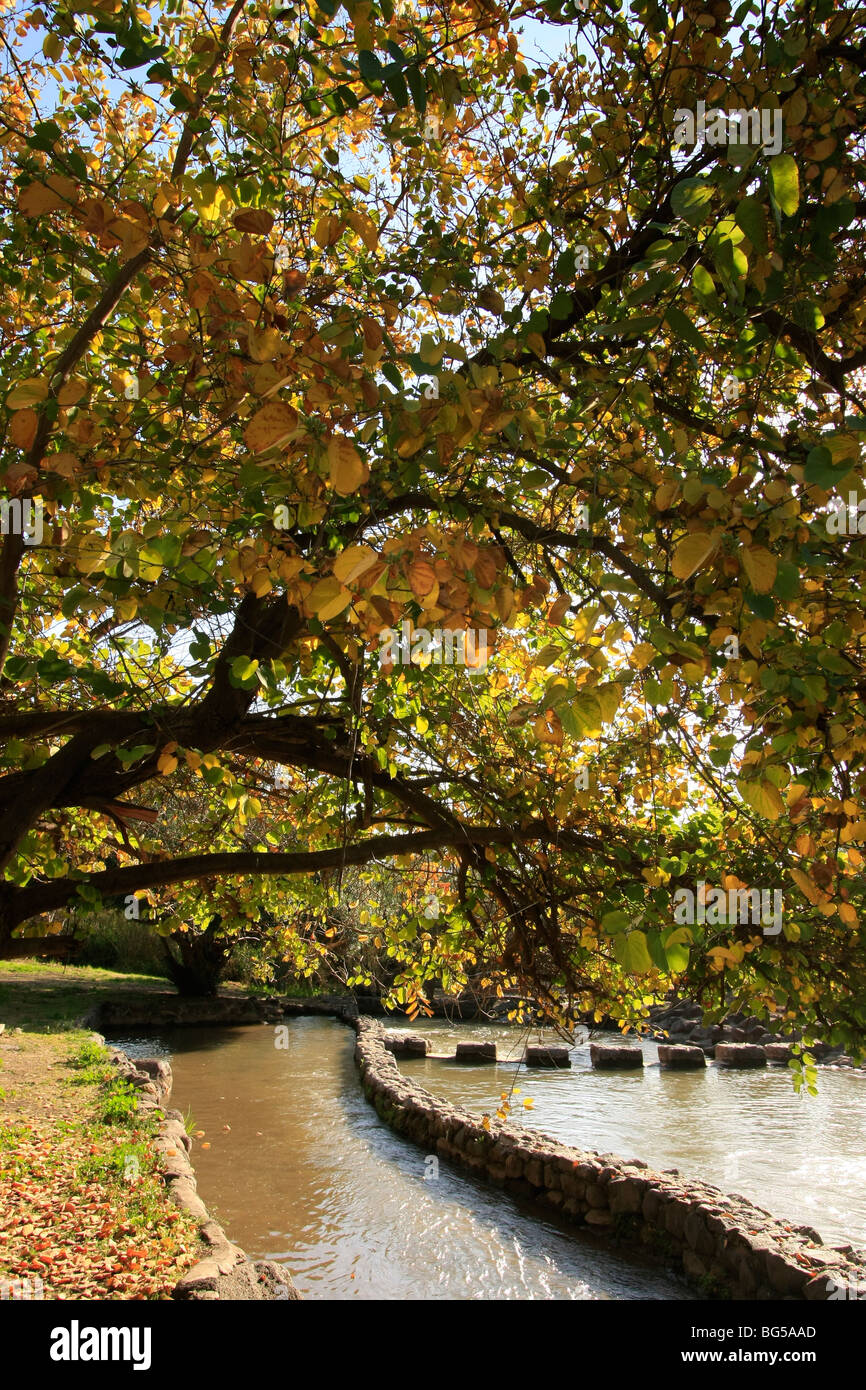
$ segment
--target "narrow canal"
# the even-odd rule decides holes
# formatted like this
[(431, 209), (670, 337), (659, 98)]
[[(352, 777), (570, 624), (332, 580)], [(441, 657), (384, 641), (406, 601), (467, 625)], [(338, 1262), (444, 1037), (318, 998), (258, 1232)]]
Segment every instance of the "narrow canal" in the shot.
[[(191, 1129), (205, 1131), (192, 1150), (199, 1191), (209, 1209), (250, 1256), (285, 1262), (303, 1296), (310, 1298), (407, 1300), (466, 1299), (643, 1299), (674, 1300), (694, 1296), (676, 1279), (662, 1270), (625, 1259), (589, 1238), (575, 1239), (553, 1220), (540, 1218), (503, 1193), (483, 1185), (441, 1163), (437, 1171), (419, 1149), (388, 1130), (362, 1096), (352, 1055), (353, 1035), (345, 1026), (324, 1018), (300, 1018), (289, 1023), (289, 1048), (276, 1049), (274, 1028), (178, 1029), (143, 1038), (113, 1037), (131, 1055), (170, 1055), (175, 1078), (171, 1104), (192, 1117)], [(487, 1096), (496, 1091), (498, 1076), (486, 1071)]]

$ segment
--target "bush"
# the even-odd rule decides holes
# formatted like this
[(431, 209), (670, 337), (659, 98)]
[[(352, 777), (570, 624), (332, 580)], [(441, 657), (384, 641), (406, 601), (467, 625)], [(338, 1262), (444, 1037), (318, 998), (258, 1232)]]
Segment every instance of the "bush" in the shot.
[(82, 944), (75, 958), (76, 963), (127, 972), (168, 978), (163, 947), (153, 927), (143, 920), (126, 920), (121, 913), (103, 911), (79, 917), (75, 920), (75, 931)]

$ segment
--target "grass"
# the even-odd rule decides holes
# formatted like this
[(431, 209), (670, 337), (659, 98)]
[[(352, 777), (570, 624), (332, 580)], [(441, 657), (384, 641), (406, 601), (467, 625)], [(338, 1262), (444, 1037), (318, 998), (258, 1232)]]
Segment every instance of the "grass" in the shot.
[(129, 975), (96, 967), (82, 966), (58, 966), (56, 962), (40, 962), (33, 960), (0, 961), (0, 1019), (8, 1029), (19, 1027), (26, 1031), (43, 1033), (82, 1032), (81, 1019), (104, 998), (116, 997), (119, 991), (150, 992), (167, 990), (166, 981), (153, 976)]
[(123, 975), (108, 969), (17, 961), (0, 962), (0, 1019), (7, 1027), (0, 1040), (3, 1091), (0, 1107), (0, 1280), (40, 1279), (49, 1299), (163, 1299), (199, 1253), (197, 1224), (169, 1203), (153, 1141), (159, 1122), (154, 1114), (139, 1112), (138, 1093), (111, 1065), (108, 1053), (81, 1024), (81, 1018), (102, 999), (122, 992), (166, 990), (166, 982), (155, 977)]

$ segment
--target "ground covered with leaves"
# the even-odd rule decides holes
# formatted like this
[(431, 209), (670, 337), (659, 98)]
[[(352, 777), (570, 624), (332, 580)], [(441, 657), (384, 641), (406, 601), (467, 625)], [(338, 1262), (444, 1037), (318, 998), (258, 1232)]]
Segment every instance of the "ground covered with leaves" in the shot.
[[(169, 1203), (151, 1141), (158, 1121), (139, 1114), (136, 1095), (106, 1061), (106, 1054), (89, 1033), (71, 1030), (47, 1031), (44, 1017), (37, 1016), (20, 1028), (7, 1028), (0, 1036), (0, 1290), (4, 1297), (43, 1297), (47, 1299), (168, 1299), (176, 1282), (197, 1257), (197, 1226)], [(17, 989), (26, 997), (27, 984), (16, 980)]]

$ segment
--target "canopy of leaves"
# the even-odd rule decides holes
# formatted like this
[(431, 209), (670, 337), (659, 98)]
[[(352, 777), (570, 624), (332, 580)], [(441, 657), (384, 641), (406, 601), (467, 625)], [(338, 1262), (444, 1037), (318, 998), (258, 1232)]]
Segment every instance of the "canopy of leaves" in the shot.
[[(633, 1021), (673, 984), (714, 1008), (736, 1000), (857, 1048), (866, 1014), (862, 915), (866, 780), (863, 558), (856, 503), (863, 495), (865, 33), (861, 11), (818, 0), (763, 9), (752, 2), (548, 4), (447, 0), (437, 7), (367, 0), (312, 7), (76, 0), (9, 15), (1, 104), (3, 482), (10, 498), (42, 500), (43, 536), (4, 535), (0, 561), (2, 941), (69, 906), (139, 892), (194, 930), (219, 910), (238, 925), (270, 912), (278, 956), (301, 950), (290, 921), (299, 901), (325, 913), (347, 866), (417, 865), (418, 917), (382, 925), (407, 980), (461, 979), (480, 963), (495, 987), (531, 987), (558, 1018), (585, 1007)], [(783, 926), (674, 921), (673, 894), (698, 885), (783, 891)], [(381, 660), (383, 635), (402, 626), (488, 633), (487, 666)], [(762, 111), (781, 120), (782, 143), (677, 142), (678, 110)], [(835, 496), (853, 500), (853, 536), (827, 526)], [(441, 879), (441, 913), (425, 919), (419, 900), (430, 872)]]

